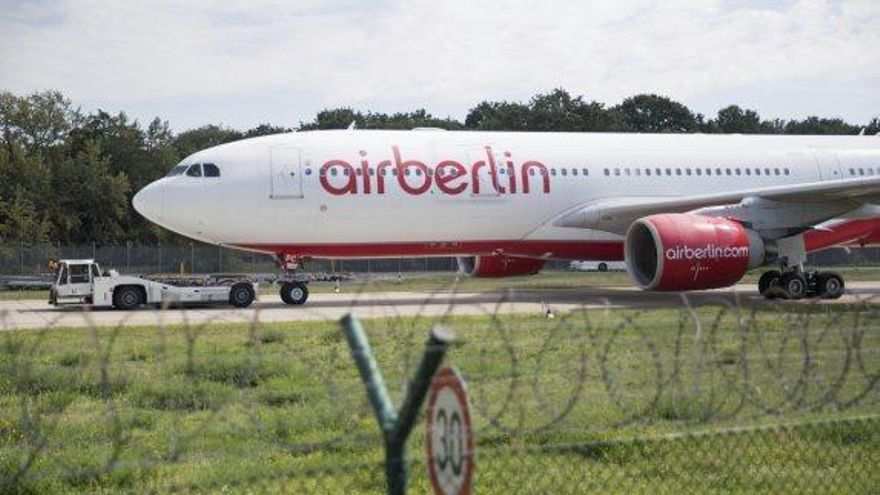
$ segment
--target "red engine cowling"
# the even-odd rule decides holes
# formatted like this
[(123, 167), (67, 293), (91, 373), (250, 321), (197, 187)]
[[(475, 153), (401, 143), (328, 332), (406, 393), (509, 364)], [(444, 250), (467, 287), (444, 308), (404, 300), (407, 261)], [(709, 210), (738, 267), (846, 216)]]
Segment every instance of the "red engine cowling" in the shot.
[(702, 216), (690, 214), (659, 214), (642, 218), (634, 222), (628, 230), (625, 241), (625, 258), (628, 271), (638, 286), (647, 290), (670, 291), (694, 290), (727, 287), (739, 281), (748, 269), (764, 264), (764, 244), (760, 237), (737, 222), (723, 218)]
[(512, 276), (533, 275), (538, 273), (544, 266), (545, 260), (529, 258), (524, 258), (501, 255), (490, 255), (488, 256), (464, 257), (457, 258), (460, 269), (467, 274), (479, 278), (496, 278)]

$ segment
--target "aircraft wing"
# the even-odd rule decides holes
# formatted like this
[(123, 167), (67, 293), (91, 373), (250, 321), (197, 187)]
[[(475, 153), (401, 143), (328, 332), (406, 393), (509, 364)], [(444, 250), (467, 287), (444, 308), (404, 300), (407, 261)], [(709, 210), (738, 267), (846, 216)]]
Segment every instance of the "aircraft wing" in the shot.
[(855, 209), (864, 204), (880, 203), (880, 176), (847, 179), (746, 189), (738, 191), (684, 196), (647, 196), (608, 198), (588, 203), (564, 214), (554, 222), (554, 226), (589, 228), (620, 234), (624, 234), (634, 220), (648, 215), (660, 213), (682, 213), (708, 207), (737, 204), (746, 198), (754, 197), (785, 203), (819, 206), (824, 203), (836, 211)]

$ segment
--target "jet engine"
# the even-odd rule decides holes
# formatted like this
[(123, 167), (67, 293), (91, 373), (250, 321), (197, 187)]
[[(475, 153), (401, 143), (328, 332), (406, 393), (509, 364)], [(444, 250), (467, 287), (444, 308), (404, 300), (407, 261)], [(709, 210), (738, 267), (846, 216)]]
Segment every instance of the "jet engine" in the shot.
[(746, 228), (738, 222), (720, 217), (710, 217), (691, 214), (659, 214), (638, 219), (630, 226), (625, 239), (625, 259), (628, 272), (637, 285), (645, 290), (668, 291), (694, 290), (727, 287), (739, 281), (748, 269), (764, 264), (765, 256), (764, 242), (757, 233)]
[(461, 271), (471, 276), (481, 278), (498, 278), (512, 276), (533, 275), (538, 273), (545, 264), (545, 260), (539, 259), (514, 257), (502, 255), (490, 255), (486, 256), (466, 257), (458, 257), (457, 261)]

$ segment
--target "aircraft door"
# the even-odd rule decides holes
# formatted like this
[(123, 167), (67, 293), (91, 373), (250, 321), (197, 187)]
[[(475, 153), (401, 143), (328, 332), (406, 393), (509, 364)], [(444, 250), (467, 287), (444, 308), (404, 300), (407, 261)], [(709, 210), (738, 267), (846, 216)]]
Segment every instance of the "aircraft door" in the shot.
[(835, 153), (824, 150), (814, 150), (814, 154), (820, 173), (820, 180), (824, 181), (835, 180), (843, 178), (839, 162)]
[(283, 147), (281, 148), (274, 148), (270, 150), (271, 188), (270, 197), (273, 199), (282, 199), (303, 198), (303, 186), (301, 156), (301, 149), (293, 147)]

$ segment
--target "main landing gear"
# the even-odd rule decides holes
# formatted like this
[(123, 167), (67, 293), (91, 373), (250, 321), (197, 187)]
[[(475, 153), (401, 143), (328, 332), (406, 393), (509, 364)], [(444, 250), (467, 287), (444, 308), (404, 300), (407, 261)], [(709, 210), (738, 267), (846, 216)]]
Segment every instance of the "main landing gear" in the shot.
[[(284, 272), (281, 282), (280, 292), (279, 290), (281, 300), (286, 304), (291, 305), (302, 305), (307, 301), (309, 294), (307, 278), (302, 277), (302, 259), (298, 257), (294, 256), (280, 254), (276, 256), (280, 266)], [(300, 277), (296, 277), (299, 272)]]
[(804, 271), (800, 268), (792, 268), (784, 271), (774, 270), (765, 272), (760, 278), (758, 284), (760, 294), (769, 299), (791, 299), (812, 298), (835, 299), (839, 298), (843, 295), (845, 286), (842, 276), (836, 272), (813, 271)]

